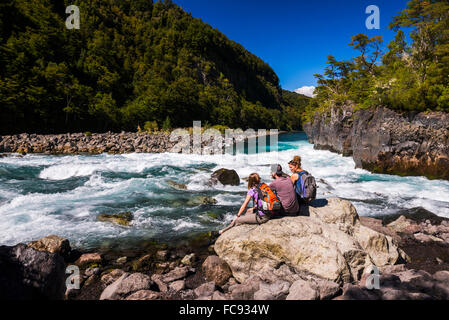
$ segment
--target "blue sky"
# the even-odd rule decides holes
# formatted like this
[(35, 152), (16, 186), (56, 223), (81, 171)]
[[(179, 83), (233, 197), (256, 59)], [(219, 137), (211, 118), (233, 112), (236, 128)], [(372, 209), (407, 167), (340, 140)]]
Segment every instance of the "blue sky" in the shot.
[[(263, 0), (173, 0), (186, 11), (221, 31), (229, 38), (241, 44), (250, 51), (268, 63), (279, 76), (282, 87), (289, 90), (294, 90), (300, 87), (315, 85), (316, 81), (312, 74), (322, 73), (325, 66), (326, 58), (330, 53), (340, 60), (353, 58), (356, 52), (348, 46), (352, 36), (359, 33), (365, 33), (371, 36), (383, 36), (386, 44), (394, 38), (394, 32), (390, 31), (387, 27), (393, 17), (406, 6), (407, 0), (318, 0), (314, 1), (294, 0), (275, 1)], [(368, 30), (364, 24), (368, 16), (365, 12), (368, 5), (377, 5), (380, 9), (380, 30)]]

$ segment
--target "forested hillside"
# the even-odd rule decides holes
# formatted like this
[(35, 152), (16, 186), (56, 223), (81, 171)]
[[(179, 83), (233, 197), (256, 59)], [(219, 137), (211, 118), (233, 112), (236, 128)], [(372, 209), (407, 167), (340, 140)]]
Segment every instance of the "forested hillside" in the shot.
[[(318, 110), (326, 112), (330, 107), (348, 104), (355, 104), (357, 108), (365, 108), (383, 106), (400, 111), (420, 111), (436, 110), (449, 112), (449, 0), (411, 0), (403, 11), (390, 22), (389, 28), (396, 31), (396, 38), (385, 47), (381, 37), (369, 37), (363, 33), (354, 36), (350, 45), (360, 54), (350, 61), (340, 61), (329, 55), (324, 75), (315, 75), (319, 85), (316, 90), (317, 98), (310, 103), (303, 118), (306, 122), (310, 120), (312, 114)], [(410, 43), (407, 43), (406, 31), (410, 31)]]
[[(277, 75), (266, 63), (199, 19), (194, 18), (171, 1), (155, 2), (148, 0), (93, 0), (89, 1), (23, 0), (5, 0), (0, 5), (0, 134), (23, 132), (43, 133), (77, 131), (135, 130), (149, 121), (156, 121), (160, 127), (192, 126), (192, 120), (202, 120), (212, 124), (238, 127), (296, 129), (300, 126), (299, 115), (303, 112), (307, 98), (291, 93), (284, 99)], [(81, 17), (80, 30), (65, 28), (65, 8), (69, 5), (77, 5), (80, 9)]]

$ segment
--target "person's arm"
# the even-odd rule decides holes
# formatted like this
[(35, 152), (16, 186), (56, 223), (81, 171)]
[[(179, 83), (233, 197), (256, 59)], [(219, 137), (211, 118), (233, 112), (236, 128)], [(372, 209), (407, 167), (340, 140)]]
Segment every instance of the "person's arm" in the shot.
[(274, 182), (272, 182), (269, 186), (269, 187), (273, 192), (277, 192), (276, 187)]
[(239, 211), (237, 216), (240, 217), (246, 209), (251, 199), (252, 198), (250, 194), (248, 194), (244, 202)]
[(297, 174), (293, 174), (291, 177), (291, 179), (294, 185), (295, 185), (298, 179), (299, 179), (299, 175)]

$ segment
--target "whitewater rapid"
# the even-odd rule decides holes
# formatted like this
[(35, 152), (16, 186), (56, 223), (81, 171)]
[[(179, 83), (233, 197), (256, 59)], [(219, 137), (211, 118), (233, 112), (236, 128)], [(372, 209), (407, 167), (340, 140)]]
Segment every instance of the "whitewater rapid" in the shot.
[[(266, 182), (270, 182), (269, 175), (270, 164), (279, 163), (288, 169), (287, 163), (296, 155), (303, 157), (303, 168), (309, 171), (317, 178), (319, 186), (319, 197), (340, 197), (351, 200), (361, 216), (380, 216), (395, 213), (401, 210), (422, 207), (440, 216), (449, 217), (449, 181), (432, 180), (422, 177), (406, 177), (372, 174), (365, 170), (355, 168), (353, 159), (326, 151), (314, 150), (303, 133), (280, 136), (279, 151), (256, 155), (191, 155), (169, 154), (130, 154), (124, 155), (64, 156), (27, 155), (22, 158), (15, 156), (0, 158), (0, 245), (8, 245), (35, 240), (50, 234), (67, 237), (75, 247), (89, 248), (149, 239), (169, 241), (196, 233), (219, 229), (229, 223), (238, 210), (247, 191), (244, 180), (239, 187), (208, 186), (207, 182), (212, 172), (220, 168), (235, 169), (242, 179), (254, 172), (258, 172)], [(123, 227), (97, 221), (98, 214), (110, 213), (133, 212), (134, 218), (131, 227)], [(194, 200), (199, 196), (213, 197), (218, 201), (216, 205), (203, 205)], [(178, 190), (171, 186), (169, 181), (187, 184), (187, 190)]]

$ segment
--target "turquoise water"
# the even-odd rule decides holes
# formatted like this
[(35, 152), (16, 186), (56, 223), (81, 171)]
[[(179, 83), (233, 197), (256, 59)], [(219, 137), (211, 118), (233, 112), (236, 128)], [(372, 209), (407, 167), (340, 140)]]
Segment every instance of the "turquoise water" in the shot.
[[(229, 223), (240, 207), (246, 192), (244, 180), (239, 187), (208, 186), (207, 182), (212, 172), (220, 168), (235, 169), (242, 178), (254, 172), (260, 173), (263, 179), (269, 182), (269, 169), (271, 164), (279, 162), (286, 168), (289, 160), (297, 154), (302, 156), (304, 167), (317, 177), (320, 197), (337, 196), (352, 200), (360, 215), (371, 216), (380, 216), (411, 208), (422, 207), (439, 215), (449, 217), (449, 181), (431, 181), (422, 177), (403, 177), (373, 174), (361, 169), (355, 169), (353, 160), (327, 151), (314, 150), (308, 142), (304, 133), (282, 135), (279, 139), (279, 151), (261, 154), (214, 155), (144, 154), (81, 156), (58, 156), (28, 155), (22, 158), (14, 155), (0, 159), (0, 244), (8, 245), (37, 239), (50, 234), (57, 234), (69, 238), (73, 246), (86, 248), (128, 243), (135, 240), (154, 239), (169, 241), (200, 232), (219, 229)], [(121, 227), (97, 221), (97, 215), (124, 212), (131, 211), (135, 219), (130, 227)], [(219, 202), (215, 205), (203, 205), (198, 201), (200, 196), (213, 197)], [(186, 184), (189, 190), (178, 190), (169, 185), (170, 180)]]

